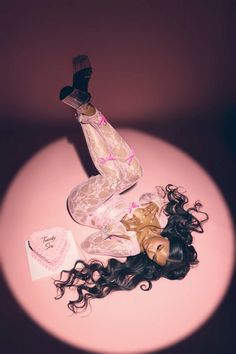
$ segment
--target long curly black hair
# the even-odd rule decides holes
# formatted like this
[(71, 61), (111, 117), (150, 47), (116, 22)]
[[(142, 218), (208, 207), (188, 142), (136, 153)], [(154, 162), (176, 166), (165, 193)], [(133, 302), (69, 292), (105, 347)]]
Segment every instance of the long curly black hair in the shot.
[[(78, 296), (76, 300), (70, 300), (67, 305), (69, 309), (75, 313), (79, 311), (86, 311), (91, 299), (98, 298), (102, 298), (114, 291), (134, 289), (139, 283), (146, 282), (139, 287), (146, 292), (152, 288), (152, 281), (158, 280), (162, 277), (173, 280), (179, 279), (183, 279), (189, 271), (191, 267), (199, 263), (196, 250), (192, 245), (192, 232), (203, 233), (202, 224), (208, 220), (208, 215), (204, 212), (200, 211), (202, 205), (199, 201), (195, 202), (193, 206), (187, 208), (188, 198), (180, 192), (178, 187), (168, 184), (165, 188), (161, 188), (163, 195), (167, 200), (164, 212), (168, 217), (168, 223), (162, 231), (161, 235), (168, 238), (170, 242), (170, 251), (167, 263), (163, 266), (158, 265), (156, 262), (148, 258), (144, 252), (134, 256), (127, 257), (126, 261), (122, 262), (114, 258), (109, 259), (106, 267), (100, 260), (92, 259), (87, 263), (82, 260), (77, 260), (74, 266), (71, 270), (63, 270), (59, 280), (55, 280), (54, 283), (58, 290), (58, 294), (54, 299), (60, 299), (65, 293), (66, 288), (76, 288)], [(196, 216), (197, 213), (205, 216), (201, 221)]]

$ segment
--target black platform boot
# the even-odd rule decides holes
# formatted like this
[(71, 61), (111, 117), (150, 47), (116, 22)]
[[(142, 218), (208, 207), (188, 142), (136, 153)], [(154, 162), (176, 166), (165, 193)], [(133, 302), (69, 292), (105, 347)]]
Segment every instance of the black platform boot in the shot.
[(91, 95), (88, 91), (88, 84), (92, 74), (92, 69), (91, 64), (87, 55), (80, 55), (72, 59), (73, 69), (73, 82), (72, 86), (66, 86), (61, 89), (59, 97), (62, 102), (70, 106), (75, 109), (77, 109), (82, 105), (91, 101)]

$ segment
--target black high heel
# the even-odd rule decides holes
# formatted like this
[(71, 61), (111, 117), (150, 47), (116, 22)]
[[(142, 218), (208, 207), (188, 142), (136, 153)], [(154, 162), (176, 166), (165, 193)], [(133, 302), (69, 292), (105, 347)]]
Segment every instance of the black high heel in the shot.
[(75, 109), (77, 109), (82, 105), (91, 101), (91, 95), (88, 91), (88, 84), (92, 74), (92, 68), (88, 56), (84, 55), (80, 55), (72, 59), (73, 69), (73, 82), (72, 86), (67, 86), (63, 87), (60, 91), (59, 97), (61, 101)]
[(80, 55), (72, 59), (73, 69), (74, 74), (73, 77), (73, 86), (83, 92), (88, 92), (88, 84), (92, 74), (92, 69), (90, 61), (87, 55)]

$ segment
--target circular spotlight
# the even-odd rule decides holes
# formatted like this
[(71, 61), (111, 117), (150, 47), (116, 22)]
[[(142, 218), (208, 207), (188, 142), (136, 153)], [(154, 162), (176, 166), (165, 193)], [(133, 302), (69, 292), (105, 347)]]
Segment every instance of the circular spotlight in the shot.
[(221, 302), (227, 290), (233, 270), (234, 254), (233, 228), (228, 208), (221, 193), (214, 182), (202, 167), (187, 155), (174, 146), (147, 134), (127, 129), (121, 129), (120, 133), (132, 147), (142, 163), (144, 174), (136, 186), (125, 194), (128, 199), (135, 200), (144, 192), (153, 191), (155, 185), (165, 185), (169, 183), (184, 187), (191, 203), (197, 200), (201, 201), (210, 219), (205, 225), (205, 234), (194, 234), (194, 242), (200, 261), (199, 265), (191, 270), (185, 279), (178, 281), (164, 279), (154, 282), (152, 290), (146, 293), (138, 287), (131, 291), (114, 292), (105, 298), (92, 301), (92, 311), (85, 315), (71, 315), (66, 305), (69, 298), (73, 297), (73, 290), (59, 301), (55, 301), (56, 290), (50, 277), (32, 281), (30, 276), (25, 249), (25, 240), (35, 231), (57, 226), (72, 230), (73, 234), (78, 245), (80, 257), (83, 258), (79, 244), (93, 230), (76, 224), (70, 217), (66, 208), (66, 199), (72, 188), (87, 178), (74, 147), (65, 138), (57, 141), (41, 150), (23, 167), (11, 184), (2, 207), (1, 233), (2, 237), (1, 252), (3, 271), (8, 284), (18, 302), (33, 320), (51, 334), (63, 341), (76, 347), (102, 353), (140, 353), (161, 349), (174, 344), (190, 335), (209, 319)]

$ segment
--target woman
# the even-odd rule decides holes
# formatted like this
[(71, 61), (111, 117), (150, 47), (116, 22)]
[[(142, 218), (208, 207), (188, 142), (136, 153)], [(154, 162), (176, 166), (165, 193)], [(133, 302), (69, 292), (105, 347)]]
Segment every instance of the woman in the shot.
[[(98, 260), (92, 260), (88, 263), (79, 259), (71, 270), (62, 272), (60, 280), (56, 280), (55, 284), (59, 292), (57, 299), (63, 296), (66, 288), (77, 287), (78, 298), (68, 303), (68, 307), (75, 313), (80, 309), (86, 309), (91, 299), (105, 297), (111, 292), (117, 290), (131, 290), (145, 280), (149, 285), (145, 288), (141, 285), (142, 290), (149, 290), (152, 286), (151, 281), (164, 277), (170, 279), (183, 279), (189, 271), (191, 266), (198, 263), (196, 250), (192, 245), (192, 231), (203, 233), (202, 223), (208, 219), (207, 214), (200, 211), (201, 205), (198, 201), (192, 207), (187, 207), (188, 199), (184, 194), (180, 193), (179, 188), (169, 184), (164, 188), (156, 186), (156, 193), (145, 193), (136, 201), (127, 202), (121, 193), (135, 184), (142, 175), (142, 168), (136, 156), (128, 145), (102, 114), (91, 103), (91, 96), (88, 90), (88, 83), (92, 73), (92, 69), (88, 57), (83, 55), (73, 59), (74, 68), (73, 85), (62, 88), (59, 99), (76, 110), (78, 119), (82, 127), (91, 157), (99, 173), (73, 189), (68, 198), (67, 202), (68, 210), (71, 216), (77, 223), (95, 228), (99, 230), (89, 236), (82, 242), (81, 247), (90, 254), (111, 256), (106, 266)], [(200, 221), (195, 215), (200, 213), (204, 215), (204, 219)], [(124, 261), (116, 259), (124, 256)]]

